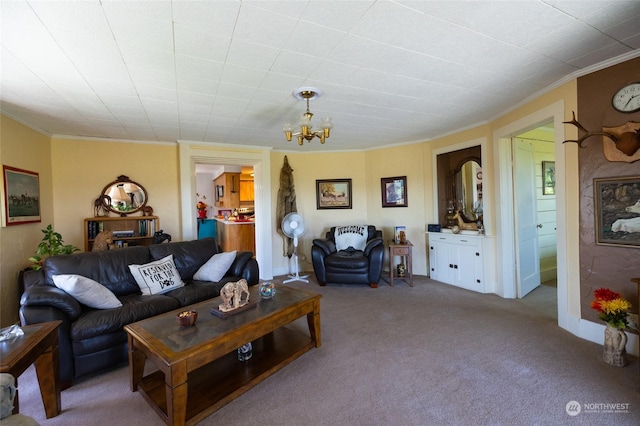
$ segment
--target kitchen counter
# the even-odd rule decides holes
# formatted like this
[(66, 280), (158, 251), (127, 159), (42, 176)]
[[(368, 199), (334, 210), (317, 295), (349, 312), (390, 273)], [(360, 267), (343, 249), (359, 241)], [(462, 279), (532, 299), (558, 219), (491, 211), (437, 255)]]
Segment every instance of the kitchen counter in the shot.
[(255, 225), (254, 221), (229, 221), (215, 218), (218, 223), (217, 230), (217, 242), (225, 252), (236, 250), (239, 251), (250, 251), (255, 254)]

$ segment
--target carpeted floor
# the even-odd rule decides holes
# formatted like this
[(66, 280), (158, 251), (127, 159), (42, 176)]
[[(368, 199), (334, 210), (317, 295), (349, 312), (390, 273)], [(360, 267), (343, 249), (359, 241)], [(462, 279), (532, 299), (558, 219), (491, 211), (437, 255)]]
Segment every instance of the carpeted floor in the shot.
[[(413, 289), (401, 282), (392, 288), (382, 282), (376, 290), (363, 285), (329, 285), (325, 287), (297, 282), (288, 285), (322, 294), (322, 347), (312, 350), (206, 419), (200, 424), (249, 425), (546, 425), (576, 424), (587, 425), (638, 425), (640, 417), (640, 383), (638, 359), (630, 356), (630, 366), (617, 368), (602, 363), (602, 346), (577, 338), (556, 326), (554, 289), (543, 285), (522, 300), (506, 300), (494, 295), (482, 295), (429, 280), (424, 277), (416, 277)], [(161, 421), (140, 395), (129, 390), (127, 371), (125, 366), (81, 380), (62, 394), (63, 412), (56, 418), (45, 420), (33, 367), (22, 376), (19, 383), (21, 412), (34, 417), (43, 425), (161, 425)], [(574, 417), (567, 414), (566, 406), (572, 401), (580, 403), (581, 412)], [(298, 320), (291, 326), (306, 330), (306, 320)]]

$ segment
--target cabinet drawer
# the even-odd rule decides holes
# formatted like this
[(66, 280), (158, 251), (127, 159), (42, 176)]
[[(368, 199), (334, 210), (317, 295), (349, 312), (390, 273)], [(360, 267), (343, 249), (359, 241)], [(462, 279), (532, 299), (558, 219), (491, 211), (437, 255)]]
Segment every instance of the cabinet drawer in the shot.
[(408, 247), (395, 247), (391, 249), (391, 254), (395, 256), (399, 256), (408, 255), (410, 252), (410, 248)]

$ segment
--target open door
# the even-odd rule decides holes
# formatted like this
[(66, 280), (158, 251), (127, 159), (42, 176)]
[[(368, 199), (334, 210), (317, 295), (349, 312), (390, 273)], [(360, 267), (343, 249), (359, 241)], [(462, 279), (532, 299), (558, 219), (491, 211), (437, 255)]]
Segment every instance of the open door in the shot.
[(514, 188), (516, 236), (517, 282), (517, 297), (522, 298), (540, 285), (540, 272), (537, 227), (537, 219), (536, 198), (534, 145), (531, 141), (515, 138), (512, 145), (514, 150), (513, 156), (514, 160)]

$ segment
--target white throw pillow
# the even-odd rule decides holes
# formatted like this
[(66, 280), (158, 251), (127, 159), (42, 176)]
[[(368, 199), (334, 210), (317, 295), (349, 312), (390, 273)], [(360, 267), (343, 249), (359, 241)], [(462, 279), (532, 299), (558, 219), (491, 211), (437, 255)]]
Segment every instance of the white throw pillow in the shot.
[(347, 249), (350, 246), (357, 250), (364, 250), (366, 246), (368, 233), (366, 225), (356, 225), (354, 226), (344, 226), (335, 228), (334, 237), (336, 248), (338, 251)]
[(143, 295), (162, 294), (184, 286), (184, 284), (178, 272), (173, 259), (173, 253), (159, 260), (142, 265), (129, 265), (129, 268), (137, 283)]
[(87, 306), (97, 309), (110, 309), (122, 306), (122, 304), (110, 290), (101, 284), (89, 278), (80, 275), (70, 274), (63, 274), (61, 275), (53, 275), (53, 279), (55, 286), (61, 289), (73, 297), (79, 302)]
[(194, 275), (194, 279), (204, 281), (218, 282), (222, 279), (233, 263), (236, 257), (236, 251), (214, 254), (205, 264), (204, 263)]

